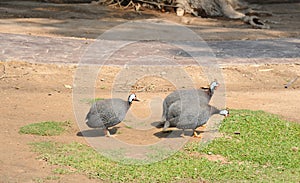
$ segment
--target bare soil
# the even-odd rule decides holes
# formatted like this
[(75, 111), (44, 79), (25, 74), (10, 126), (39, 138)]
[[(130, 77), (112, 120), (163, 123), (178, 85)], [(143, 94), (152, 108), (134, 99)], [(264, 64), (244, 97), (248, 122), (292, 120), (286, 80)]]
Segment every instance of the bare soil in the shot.
[(274, 16), (266, 17), (260, 17), (264, 20), (272, 27), (269, 30), (251, 29), (250, 25), (245, 24), (238, 20), (229, 20), (225, 18), (204, 18), (194, 17), (188, 14), (182, 17), (177, 17), (173, 11), (161, 12), (156, 10), (142, 9), (138, 12), (128, 9), (122, 10), (117, 7), (106, 7), (95, 4), (55, 4), (30, 1), (11, 1), (5, 0), (0, 2), (0, 32), (46, 36), (74, 37), (79, 38), (89, 38), (93, 39), (98, 37), (105, 31), (115, 26), (130, 20), (139, 20), (147, 18), (156, 18), (170, 21), (185, 25), (201, 36), (205, 40), (243, 40), (270, 39), (286, 37), (299, 37), (300, 17), (299, 9), (300, 3), (279, 3), (261, 4), (259, 10), (271, 12)]
[[(65, 85), (72, 86), (75, 72), (77, 66), (29, 63), (18, 61), (0, 63), (0, 93), (2, 97), (0, 109), (0, 127), (2, 131), (0, 138), (0, 182), (36, 182), (40, 181), (49, 182), (100, 182), (79, 174), (56, 175), (51, 171), (57, 167), (49, 165), (44, 161), (37, 160), (37, 154), (31, 151), (27, 144), (31, 142), (49, 140), (64, 142), (74, 142), (87, 143), (84, 138), (78, 135), (79, 129), (75, 120), (72, 102), (72, 90)], [(8, 1), (0, 3), (0, 33), (27, 34), (54, 37), (52, 36), (86, 38), (95, 38), (105, 30), (127, 20), (146, 18), (158, 18), (171, 20), (180, 23), (185, 23), (207, 40), (233, 40), (256, 39), (269, 39), (283, 37), (299, 37), (299, 4), (263, 4), (261, 8), (272, 11), (275, 16), (267, 18), (280, 23), (274, 24), (270, 30), (264, 30), (250, 29), (249, 26), (237, 21), (222, 19), (204, 19), (187, 16), (183, 17), (177, 17), (171, 13), (160, 13), (148, 10), (139, 13), (128, 10), (123, 11), (89, 4), (77, 5), (46, 4), (28, 1)], [(300, 122), (299, 104), (300, 100), (300, 78), (288, 88), (284, 88), (285, 84), (300, 75), (300, 64), (280, 64), (276, 65), (262, 64), (256, 65), (224, 66), (222, 69), (225, 82), (227, 107), (234, 109), (241, 109), (262, 110), (277, 114), (289, 120)], [(142, 116), (146, 116), (150, 113), (148, 108), (150, 99), (154, 96), (164, 97), (175, 88), (169, 83), (154, 77), (141, 79), (133, 88), (139, 97), (143, 99), (141, 103), (135, 103), (131, 110)], [(23, 135), (18, 133), (20, 127), (32, 123), (51, 120), (56, 121), (70, 120), (72, 124), (69, 130), (62, 135), (53, 137), (43, 137), (31, 135)], [(139, 133), (127, 128), (121, 123), (118, 129), (117, 138), (136, 144), (149, 144), (159, 139), (152, 134), (161, 130), (154, 128), (147, 133)], [(103, 68), (96, 85), (97, 97), (106, 98), (110, 97), (112, 82), (120, 67), (107, 67)], [(188, 66), (184, 68), (196, 81), (199, 87), (208, 84), (198, 79), (200, 68)], [(52, 176), (59, 176), (59, 180), (50, 180)]]

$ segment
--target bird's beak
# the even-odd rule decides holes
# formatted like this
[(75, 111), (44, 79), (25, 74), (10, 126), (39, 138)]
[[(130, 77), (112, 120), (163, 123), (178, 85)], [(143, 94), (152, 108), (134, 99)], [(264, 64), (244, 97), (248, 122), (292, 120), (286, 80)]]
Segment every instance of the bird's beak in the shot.
[(226, 107), (227, 112), (228, 111), (225, 116), (225, 117), (229, 117), (230, 116), (230, 112), (228, 107)]
[(133, 101), (140, 101), (140, 98), (139, 100), (137, 97), (133, 99), (135, 100)]

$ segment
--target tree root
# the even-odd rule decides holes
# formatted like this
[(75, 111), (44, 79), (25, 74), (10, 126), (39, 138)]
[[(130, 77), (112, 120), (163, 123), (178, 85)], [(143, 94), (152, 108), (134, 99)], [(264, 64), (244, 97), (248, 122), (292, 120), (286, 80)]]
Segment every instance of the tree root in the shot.
[(262, 29), (270, 29), (270, 26), (266, 24), (256, 16), (246, 16), (241, 19), (246, 23), (250, 24), (253, 28)]
[[(227, 0), (203, 1), (199, 0), (199, 2), (195, 0), (196, 1), (182, 0), (129, 0), (131, 1), (125, 0), (104, 0), (105, 4), (111, 4), (108, 6), (117, 6), (123, 9), (128, 9), (126, 8), (133, 7), (138, 13), (142, 5), (144, 8), (144, 4), (152, 6), (158, 9), (162, 10), (166, 7), (176, 8), (176, 13), (178, 16), (182, 16), (186, 13), (190, 13), (197, 17), (199, 13), (198, 10), (204, 10), (208, 17), (222, 16), (227, 17), (231, 19), (240, 19), (244, 22), (251, 25), (253, 28), (260, 29), (269, 29), (270, 27), (266, 22), (261, 20), (257, 15), (268, 16), (273, 16), (270, 12), (253, 10), (247, 6), (239, 8), (246, 9), (244, 13), (237, 11), (234, 4), (228, 3), (232, 1)], [(215, 5), (216, 7), (220, 6), (219, 9), (215, 8), (218, 13), (206, 12), (208, 11), (213, 11), (209, 9), (210, 5)]]

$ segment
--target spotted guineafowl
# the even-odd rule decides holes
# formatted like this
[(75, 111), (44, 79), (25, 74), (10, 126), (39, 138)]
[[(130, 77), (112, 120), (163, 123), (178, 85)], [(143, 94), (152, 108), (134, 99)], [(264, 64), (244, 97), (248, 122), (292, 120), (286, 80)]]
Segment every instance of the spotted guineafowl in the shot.
[(163, 110), (162, 121), (160, 125), (164, 125), (165, 127), (166, 128), (170, 126), (173, 127), (171, 126), (175, 127), (176, 125), (177, 124), (170, 123), (166, 123), (166, 121), (167, 119), (172, 117), (172, 114), (169, 114), (170, 111), (177, 113), (180, 111), (173, 111), (176, 109), (170, 109), (170, 106), (182, 98), (187, 98), (185, 97), (193, 96), (194, 100), (197, 99), (202, 104), (208, 104), (216, 89), (219, 85), (220, 84), (216, 81), (213, 81), (209, 86), (208, 91), (204, 90), (205, 88), (194, 90), (196, 89), (182, 90), (177, 90), (173, 92), (166, 97), (163, 102)]
[(130, 94), (127, 101), (126, 101), (122, 99), (116, 98), (101, 100), (94, 103), (91, 107), (86, 117), (86, 123), (88, 127), (93, 128), (99, 128), (103, 129), (106, 136), (110, 136), (110, 131), (109, 133), (108, 128), (114, 126), (118, 124), (125, 118), (126, 114), (130, 107), (133, 101), (139, 101), (135, 94), (131, 94), (131, 96)]
[[(187, 97), (186, 99), (182, 99), (175, 102), (170, 106), (170, 114), (167, 119), (166, 123), (168, 123), (180, 129), (192, 129), (193, 131), (194, 137), (201, 137), (196, 133), (195, 129), (206, 124), (209, 119), (212, 115), (217, 114), (224, 115), (225, 117), (229, 115), (229, 111), (227, 109), (221, 110), (218, 109), (208, 104), (199, 104), (199, 101), (193, 100), (189, 100)], [(166, 125), (165, 124), (164, 131), (166, 127)]]

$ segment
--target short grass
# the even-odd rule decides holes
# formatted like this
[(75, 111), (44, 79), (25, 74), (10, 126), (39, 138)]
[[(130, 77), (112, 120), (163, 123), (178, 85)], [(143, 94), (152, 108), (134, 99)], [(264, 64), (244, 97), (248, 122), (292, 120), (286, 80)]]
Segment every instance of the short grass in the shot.
[(55, 176), (40, 177), (35, 178), (32, 180), (36, 183), (45, 183), (50, 181), (54, 181), (57, 182), (60, 178), (61, 177), (57, 176), (53, 175)]
[[(41, 158), (52, 164), (60, 166), (59, 173), (70, 172), (69, 170), (61, 170), (67, 167), (72, 168), (72, 172), (84, 173), (93, 178), (97, 178), (109, 182), (199, 182), (199, 180), (205, 180), (211, 182), (300, 182), (300, 154), (299, 150), (300, 144), (300, 124), (289, 122), (281, 119), (277, 116), (260, 111), (237, 110), (233, 110), (230, 117), (226, 118), (221, 125), (220, 131), (224, 136), (216, 139), (209, 144), (189, 143), (180, 151), (168, 158), (159, 162), (146, 165), (127, 165), (112, 161), (104, 157), (88, 146), (83, 144), (75, 143), (66, 144), (54, 142), (36, 142), (31, 144), (33, 150), (39, 153)], [(210, 156), (219, 155), (225, 158), (226, 162), (208, 160), (205, 156)]]
[(93, 99), (89, 98), (87, 98), (79, 100), (84, 103), (86, 103), (90, 105), (91, 105), (96, 102), (100, 100), (104, 100), (104, 98), (93, 98), (95, 99), (91, 98)]
[(24, 126), (20, 128), (19, 133), (24, 134), (30, 134), (44, 136), (52, 136), (59, 135), (65, 131), (66, 127), (67, 127), (71, 124), (70, 123), (69, 121), (61, 122), (50, 121), (46, 121), (44, 122), (34, 123)]

